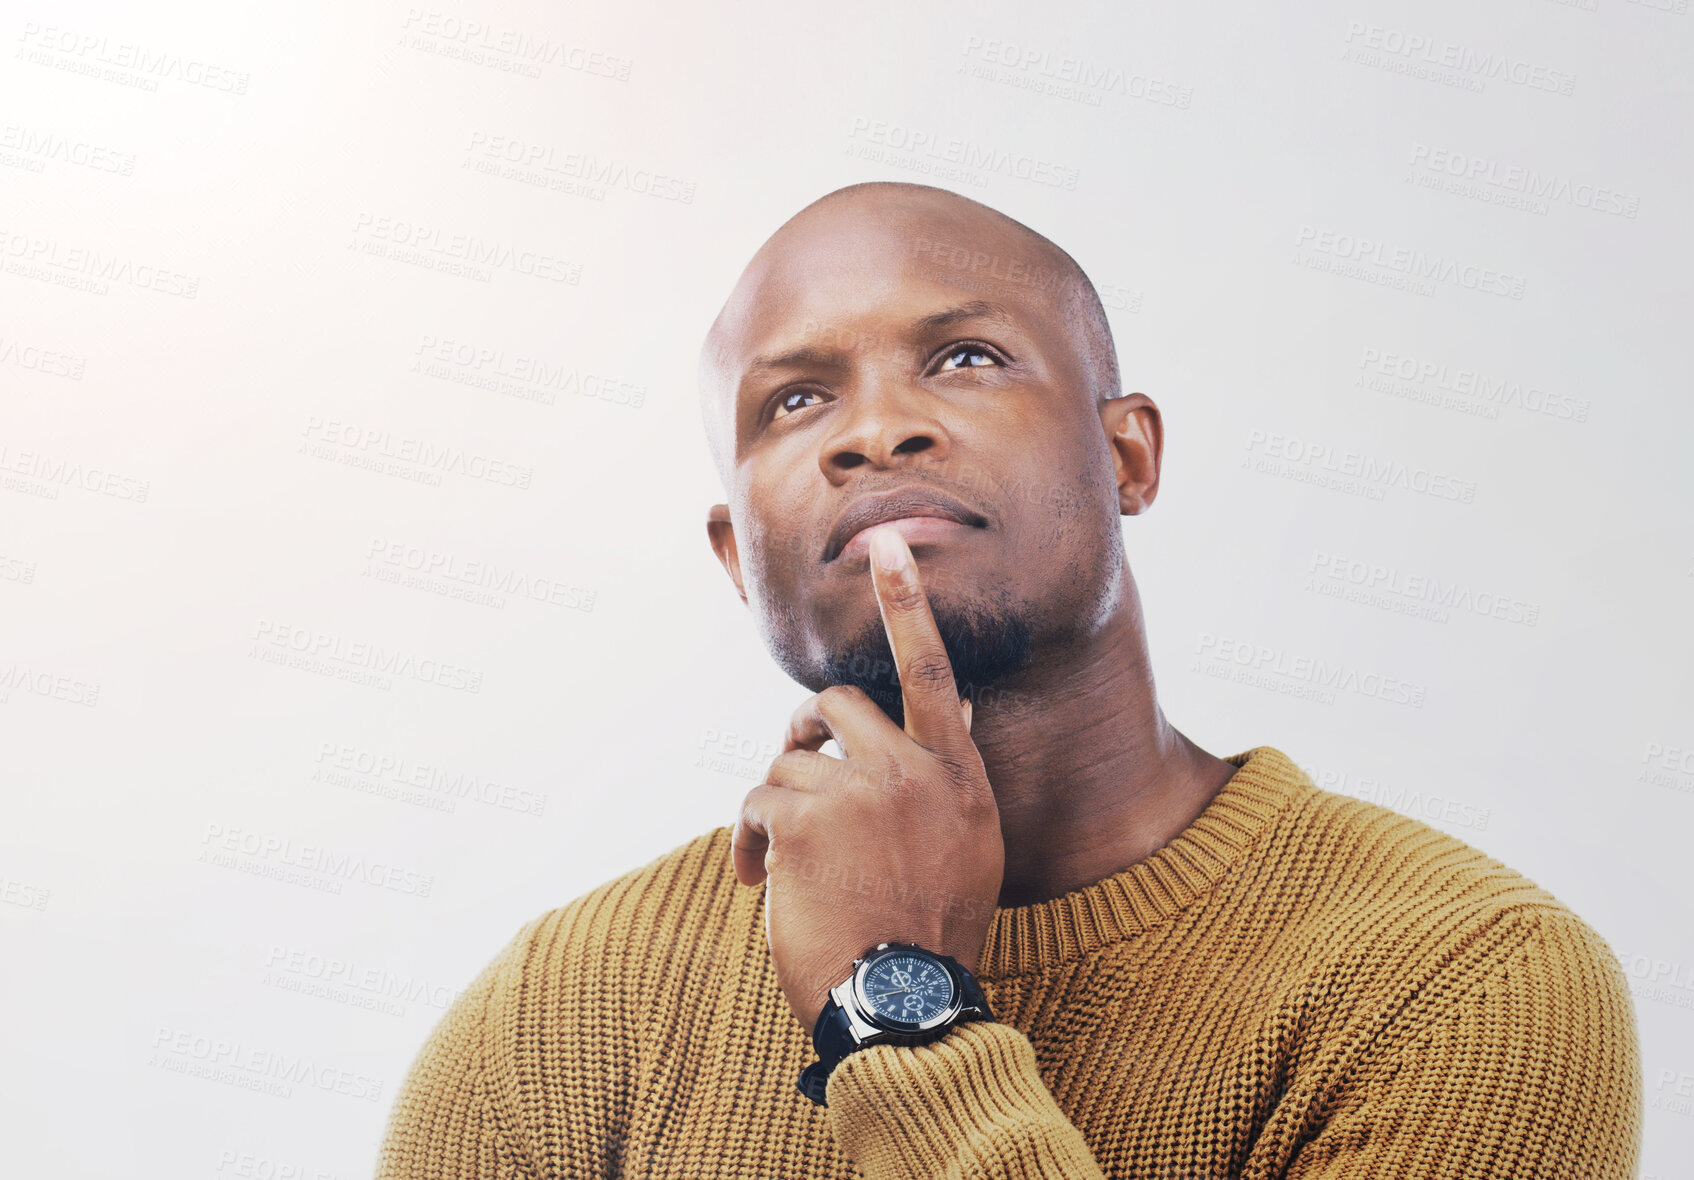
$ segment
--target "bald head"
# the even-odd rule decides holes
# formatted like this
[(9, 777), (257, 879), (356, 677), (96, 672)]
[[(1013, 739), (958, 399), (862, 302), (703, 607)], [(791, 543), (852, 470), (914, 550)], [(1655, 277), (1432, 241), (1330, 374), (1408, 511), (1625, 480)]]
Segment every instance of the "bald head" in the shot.
[(1028, 227), (971, 199), (922, 185), (876, 183), (834, 191), (790, 219), (758, 249), (713, 325), (701, 357), (703, 412), (727, 500), (708, 509), (707, 536), (781, 668), (816, 693), (831, 684), (855, 684), (896, 718), (902, 697), (884, 672), (894, 665), (869, 575), (868, 535), (875, 524), (896, 521), (922, 566), (926, 594), (962, 695), (1018, 675), (1035, 651), (1062, 651), (1095, 632), (1122, 600), (1128, 571), (1119, 520), (1149, 504), (1157, 483), (1158, 416), (1145, 394), (1120, 395), (1110, 330), (1094, 287), (1067, 253)]
[(837, 319), (822, 280), (825, 273), (850, 277), (869, 298), (895, 299), (899, 279), (957, 291), (961, 300), (1000, 306), (1009, 301), (1042, 305), (1060, 324), (1085, 376), (1081, 405), (1092, 407), (1121, 393), (1119, 373), (1109, 321), (1095, 287), (1072, 257), (1046, 237), (989, 206), (945, 189), (909, 183), (867, 182), (838, 189), (814, 201), (778, 228), (753, 256), (708, 334), (701, 355), (701, 408), (711, 453), (727, 486), (736, 453), (738, 384), (750, 360), (748, 340), (766, 334), (773, 310), (807, 308), (804, 322), (826, 331)]

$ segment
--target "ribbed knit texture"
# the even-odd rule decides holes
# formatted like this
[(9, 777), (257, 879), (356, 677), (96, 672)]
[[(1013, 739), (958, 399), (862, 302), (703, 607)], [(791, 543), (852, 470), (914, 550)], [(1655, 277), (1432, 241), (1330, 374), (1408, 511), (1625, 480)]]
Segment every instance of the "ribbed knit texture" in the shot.
[(931, 1046), (867, 1048), (849, 1056), (830, 1078), (827, 1110), (805, 1100), (793, 1083), (813, 1053), (777, 986), (766, 941), (762, 890), (735, 883), (727, 828), (718, 828), (528, 924), (446, 1014), (410, 1069), (381, 1148), (379, 1180), (597, 1178), (965, 1177), (1550, 1178), (1605, 1180), (1635, 1176), (1643, 1090), (1632, 1005), (1621, 971), (1604, 941), (1546, 891), (1464, 843), (1381, 807), (1318, 790), (1281, 750), (1261, 745), (1228, 759), (1240, 768), (1196, 821), (1152, 857), (1061, 899), (996, 912), (978, 974), (999, 1022), (962, 1025)]

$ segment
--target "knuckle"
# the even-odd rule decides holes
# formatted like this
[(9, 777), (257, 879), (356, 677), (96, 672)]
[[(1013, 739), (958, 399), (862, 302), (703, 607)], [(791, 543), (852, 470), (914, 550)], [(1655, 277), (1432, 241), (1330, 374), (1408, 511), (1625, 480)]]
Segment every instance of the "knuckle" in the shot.
[(905, 672), (913, 686), (923, 688), (952, 687), (955, 678), (951, 664), (944, 652), (924, 652), (913, 658)]
[(923, 586), (914, 578), (909, 578), (888, 587), (885, 592), (885, 600), (889, 606), (899, 611), (910, 611), (918, 609), (926, 603), (927, 596)]
[(747, 793), (742, 802), (739, 815), (739, 822), (744, 829), (768, 833), (775, 825), (786, 801), (782, 789), (766, 781), (755, 787)]
[(836, 708), (849, 707), (868, 698), (864, 691), (856, 685), (839, 684), (828, 686), (816, 695), (820, 713)]
[(762, 786), (756, 786), (745, 794), (738, 809), (737, 822), (741, 825), (746, 825), (752, 818), (754, 810), (757, 806)]

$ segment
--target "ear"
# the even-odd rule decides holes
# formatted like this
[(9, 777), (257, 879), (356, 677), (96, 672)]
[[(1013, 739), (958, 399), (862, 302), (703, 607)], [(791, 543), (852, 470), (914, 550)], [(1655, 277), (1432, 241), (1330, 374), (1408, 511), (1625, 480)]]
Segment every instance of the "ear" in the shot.
[(727, 504), (714, 504), (708, 511), (707, 529), (711, 546), (731, 579), (743, 604), (747, 604), (747, 596), (744, 589), (739, 562), (738, 550)]
[(1151, 506), (1157, 494), (1162, 456), (1162, 420), (1157, 405), (1143, 393), (1132, 393), (1103, 402), (1100, 407), (1101, 418), (1113, 456), (1121, 515), (1138, 515)]

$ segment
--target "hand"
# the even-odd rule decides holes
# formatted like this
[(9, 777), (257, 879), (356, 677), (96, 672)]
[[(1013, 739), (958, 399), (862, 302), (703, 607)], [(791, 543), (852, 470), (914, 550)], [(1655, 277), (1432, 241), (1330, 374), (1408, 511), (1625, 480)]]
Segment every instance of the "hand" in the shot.
[[(954, 675), (909, 548), (899, 532), (883, 526), (872, 535), (871, 566), (874, 590), (889, 639), (904, 703), (904, 732), (857, 686), (834, 685), (804, 701), (791, 718), (783, 752), (743, 802), (731, 844), (736, 876), (746, 886), (765, 882), (767, 935), (778, 980), (795, 1015), (810, 1035), (832, 987), (846, 977), (855, 958), (882, 941), (914, 942), (976, 968), (997, 903), (1004, 867), (1004, 844), (994, 795), (970, 733), (971, 703), (957, 699)], [(843, 751), (840, 760), (818, 752), (832, 738)]]

